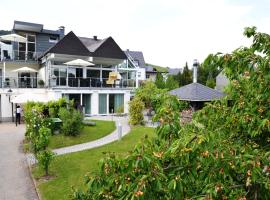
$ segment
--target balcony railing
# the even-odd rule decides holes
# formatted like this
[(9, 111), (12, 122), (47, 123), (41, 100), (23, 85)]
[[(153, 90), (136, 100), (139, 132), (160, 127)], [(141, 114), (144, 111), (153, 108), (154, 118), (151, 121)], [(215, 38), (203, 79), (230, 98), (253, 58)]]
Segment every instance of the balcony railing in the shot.
[[(59, 78), (51, 78), (49, 81), (49, 87), (54, 88), (108, 88), (135, 88), (136, 86), (136, 81), (132, 79), (124, 79), (112, 81), (107, 81), (110, 79), (106, 78), (68, 78), (61, 77)], [(35, 77), (5, 77), (5, 78), (0, 76), (0, 88), (41, 88), (45, 86), (38, 83), (42, 79)]]
[(1, 61), (27, 61), (25, 60), (32, 61), (37, 61), (38, 59), (42, 54), (42, 52), (38, 52), (28, 51), (29, 52), (23, 51), (19, 51), (15, 50), (11, 51), (5, 51), (5, 49), (2, 53), (1, 58), (0, 56)]
[(136, 81), (132, 79), (123, 79), (119, 80), (111, 81), (110, 82), (108, 78), (76, 78), (68, 77), (70, 78), (62, 77), (59, 77), (55, 78), (51, 78), (50, 81), (50, 87), (72, 87), (91, 88), (91, 87), (98, 88), (131, 88), (136, 87)]
[(6, 78), (0, 77), (0, 88), (35, 88), (42, 87), (38, 85), (39, 80), (41, 80), (41, 79), (34, 77), (4, 77)]

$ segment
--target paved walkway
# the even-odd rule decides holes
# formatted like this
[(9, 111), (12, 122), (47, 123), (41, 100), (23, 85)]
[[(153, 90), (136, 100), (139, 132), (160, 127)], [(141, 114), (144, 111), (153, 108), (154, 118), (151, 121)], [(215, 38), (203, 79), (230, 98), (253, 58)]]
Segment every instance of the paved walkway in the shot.
[[(75, 152), (81, 151), (85, 150), (90, 149), (104, 145), (112, 142), (118, 140), (118, 130), (116, 127), (116, 130), (112, 132), (112, 133), (104, 137), (97, 140), (86, 143), (76, 145), (68, 147), (61, 148), (53, 150), (57, 155), (60, 155)], [(87, 117), (87, 119), (107, 120), (111, 120), (115, 121), (117, 127), (119, 123), (120, 123), (122, 127), (122, 136), (126, 135), (130, 130), (130, 126), (128, 124), (128, 117), (126, 116), (122, 117), (110, 116), (97, 116), (95, 117)]]
[(24, 137), (25, 129), (25, 125), (19, 125), (17, 128), (14, 124), (8, 123), (0, 123), (0, 200), (36, 200), (38, 199), (30, 174), (27, 164), (25, 155), (22, 150), (22, 141)]

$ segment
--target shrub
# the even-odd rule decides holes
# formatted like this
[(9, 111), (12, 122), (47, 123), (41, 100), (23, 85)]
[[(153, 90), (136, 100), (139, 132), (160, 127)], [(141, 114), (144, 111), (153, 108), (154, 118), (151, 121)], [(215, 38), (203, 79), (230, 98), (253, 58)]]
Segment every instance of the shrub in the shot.
[(82, 120), (83, 122), (83, 116), (81, 112), (76, 110), (73, 108), (68, 109), (64, 108), (60, 108), (59, 113), (60, 119), (62, 120), (62, 124), (61, 131), (64, 135), (75, 136), (79, 134), (83, 127)]
[(44, 151), (40, 151), (37, 155), (38, 163), (40, 167), (44, 170), (45, 174), (45, 176), (48, 176), (49, 174), (49, 167), (55, 155), (52, 151), (48, 150), (42, 150)]
[(144, 117), (143, 113), (144, 105), (140, 98), (134, 97), (129, 103), (129, 123), (132, 125), (140, 125), (144, 124)]

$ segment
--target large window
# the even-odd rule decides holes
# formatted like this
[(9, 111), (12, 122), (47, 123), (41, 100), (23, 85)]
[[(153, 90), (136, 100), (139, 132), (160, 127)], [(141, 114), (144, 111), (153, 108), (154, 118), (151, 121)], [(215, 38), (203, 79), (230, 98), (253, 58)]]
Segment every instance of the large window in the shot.
[(99, 114), (107, 114), (107, 94), (99, 94)]
[(109, 113), (123, 113), (124, 111), (124, 95), (122, 94), (109, 94)]
[(15, 52), (15, 56), (20, 60), (25, 60), (25, 59), (29, 60), (33, 60), (37, 59), (36, 50), (36, 36), (34, 34), (24, 33), (20, 32), (22, 33), (17, 33), (20, 35), (26, 38), (28, 40), (24, 43), (19, 43), (18, 50), (18, 52)]
[(91, 114), (91, 95), (89, 94), (83, 94), (83, 102), (84, 110), (85, 114)]
[(54, 86), (66, 86), (66, 82), (67, 72), (66, 68), (53, 68), (52, 71), (51, 85)]

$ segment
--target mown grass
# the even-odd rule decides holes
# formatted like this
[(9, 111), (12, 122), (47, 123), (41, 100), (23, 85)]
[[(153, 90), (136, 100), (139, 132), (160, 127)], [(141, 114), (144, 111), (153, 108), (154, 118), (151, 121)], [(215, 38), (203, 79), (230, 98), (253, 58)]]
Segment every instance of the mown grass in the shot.
[[(132, 150), (140, 141), (146, 134), (150, 138), (155, 137), (154, 129), (145, 127), (134, 127), (129, 134), (122, 138), (122, 140), (111, 143), (101, 147), (84, 151), (65, 155), (57, 157), (53, 162), (50, 169), (50, 173), (54, 178), (48, 181), (38, 181), (38, 189), (41, 194), (43, 200), (65, 200), (71, 198), (72, 190), (73, 185), (76, 188), (80, 187), (84, 187), (84, 176), (89, 172), (93, 172), (97, 171), (99, 166), (99, 162), (104, 156), (104, 152), (115, 152), (117, 155), (122, 156), (126, 155), (128, 151)], [(37, 180), (42, 177), (43, 173), (37, 166), (33, 170), (33, 175)]]
[(105, 136), (111, 133), (116, 129), (115, 125), (116, 124), (112, 121), (92, 120), (90, 121), (96, 122), (96, 126), (84, 126), (81, 132), (78, 136), (65, 136), (62, 134), (53, 135), (50, 139), (49, 148), (53, 149), (74, 145), (79, 144), (96, 140)]

